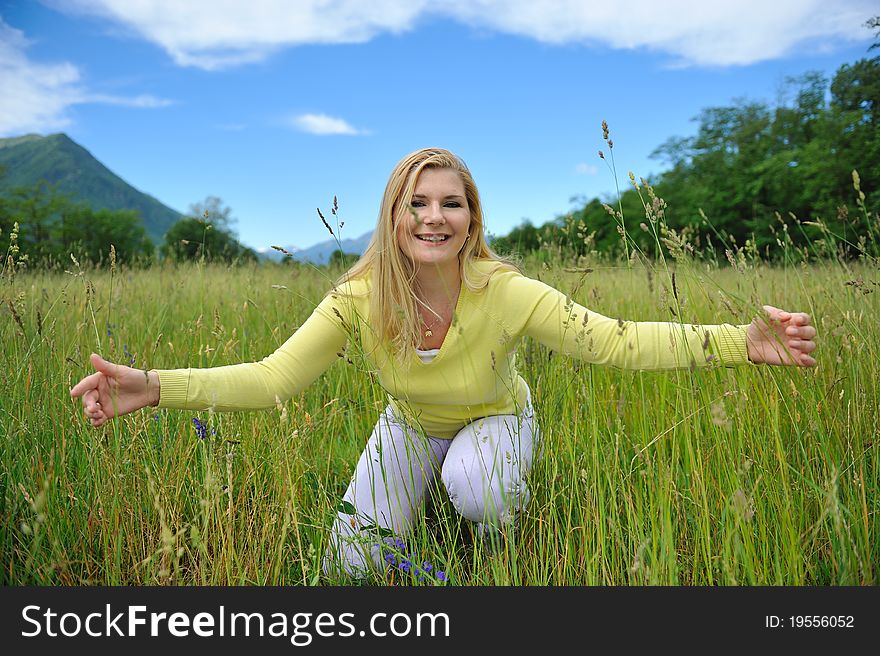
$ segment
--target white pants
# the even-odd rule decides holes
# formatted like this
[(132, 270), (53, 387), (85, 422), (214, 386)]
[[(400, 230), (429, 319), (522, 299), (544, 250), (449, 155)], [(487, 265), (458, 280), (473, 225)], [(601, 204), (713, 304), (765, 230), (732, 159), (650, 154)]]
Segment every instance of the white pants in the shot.
[(382, 533), (401, 537), (410, 530), (438, 473), (454, 507), (463, 517), (478, 524), (481, 528), (514, 524), (531, 496), (526, 481), (540, 437), (535, 424), (530, 398), (520, 415), (502, 415), (485, 417), (467, 425), (451, 440), (425, 436), (395, 416), (389, 406), (381, 415), (358, 462), (353, 478), (345, 494), (333, 527), (324, 561), (324, 571), (328, 574), (343, 572), (349, 576), (362, 577), (372, 568), (384, 568)]

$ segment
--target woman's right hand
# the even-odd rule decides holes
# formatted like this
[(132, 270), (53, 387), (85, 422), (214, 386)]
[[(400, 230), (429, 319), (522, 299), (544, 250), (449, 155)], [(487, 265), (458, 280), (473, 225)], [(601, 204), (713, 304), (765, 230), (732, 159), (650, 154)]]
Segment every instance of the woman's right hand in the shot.
[(126, 414), (145, 407), (159, 405), (159, 380), (157, 371), (148, 372), (109, 362), (93, 352), (90, 357), (91, 363), (96, 372), (80, 380), (70, 391), (72, 398), (81, 397), (85, 413), (94, 427), (99, 427), (114, 417)]

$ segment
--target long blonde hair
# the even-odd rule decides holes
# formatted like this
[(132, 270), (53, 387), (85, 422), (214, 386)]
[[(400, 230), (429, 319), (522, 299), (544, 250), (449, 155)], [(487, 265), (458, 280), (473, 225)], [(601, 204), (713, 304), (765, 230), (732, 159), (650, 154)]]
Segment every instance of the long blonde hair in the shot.
[[(478, 291), (487, 285), (492, 273), (501, 268), (516, 269), (514, 265), (494, 252), (487, 243), (484, 232), (484, 219), (479, 194), (472, 175), (463, 160), (448, 150), (437, 148), (425, 148), (407, 155), (392, 170), (381, 202), (377, 225), (370, 242), (363, 255), (343, 276), (339, 283), (369, 275), (372, 283), (372, 292), (370, 300), (370, 322), (381, 340), (391, 345), (393, 353), (402, 357), (421, 343), (422, 335), (418, 306), (421, 302), (416, 295), (414, 287), (415, 272), (412, 264), (399, 248), (397, 235), (399, 223), (410, 219), (412, 209), (410, 204), (419, 174), (427, 168), (455, 170), (463, 182), (471, 220), (469, 234), (459, 254), (459, 271), (462, 283), (471, 291)], [(494, 266), (477, 268), (473, 266), (476, 261), (491, 262)]]

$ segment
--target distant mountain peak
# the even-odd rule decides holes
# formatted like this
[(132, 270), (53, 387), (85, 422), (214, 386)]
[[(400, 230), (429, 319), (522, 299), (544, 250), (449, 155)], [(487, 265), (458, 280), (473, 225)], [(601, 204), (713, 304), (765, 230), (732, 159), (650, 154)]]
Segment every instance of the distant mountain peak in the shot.
[[(299, 248), (291, 246), (283, 247), (292, 254), (293, 259), (318, 264), (325, 264), (329, 261), (333, 251), (341, 249), (346, 253), (362, 255), (366, 248), (372, 236), (372, 230), (353, 239), (346, 238), (338, 242), (333, 239), (324, 241), (306, 248)], [(262, 257), (269, 260), (278, 261), (285, 260), (288, 256), (270, 247), (258, 251)]]

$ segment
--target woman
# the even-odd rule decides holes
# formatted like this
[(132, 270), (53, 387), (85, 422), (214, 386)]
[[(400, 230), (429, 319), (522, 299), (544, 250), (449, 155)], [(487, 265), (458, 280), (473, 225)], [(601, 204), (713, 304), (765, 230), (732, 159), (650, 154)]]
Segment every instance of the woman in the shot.
[(439, 475), (456, 511), (475, 524), (478, 534), (493, 535), (500, 526), (514, 526), (530, 495), (526, 480), (541, 438), (534, 421), (529, 388), (516, 371), (514, 352), (521, 336), (530, 336), (556, 351), (594, 363), (641, 369), (655, 369), (763, 363), (814, 367), (815, 331), (807, 315), (764, 306), (769, 323), (758, 317), (746, 326), (703, 326), (614, 320), (587, 310), (553, 288), (525, 276), (491, 251), (485, 239), (480, 198), (467, 166), (450, 151), (431, 148), (411, 153), (393, 169), (382, 200), (377, 228), (364, 255), (322, 301), (306, 322), (274, 353), (259, 362), (204, 369), (140, 371), (90, 356), (96, 371), (71, 388), (72, 397), (81, 397), (85, 413), (94, 426), (146, 406), (217, 411), (269, 408), (301, 391), (331, 364), (347, 346), (361, 351), (389, 396), (389, 404), (375, 426), (345, 494), (329, 540), (324, 569), (359, 577), (384, 564), (385, 544), (409, 531), (430, 487)]

